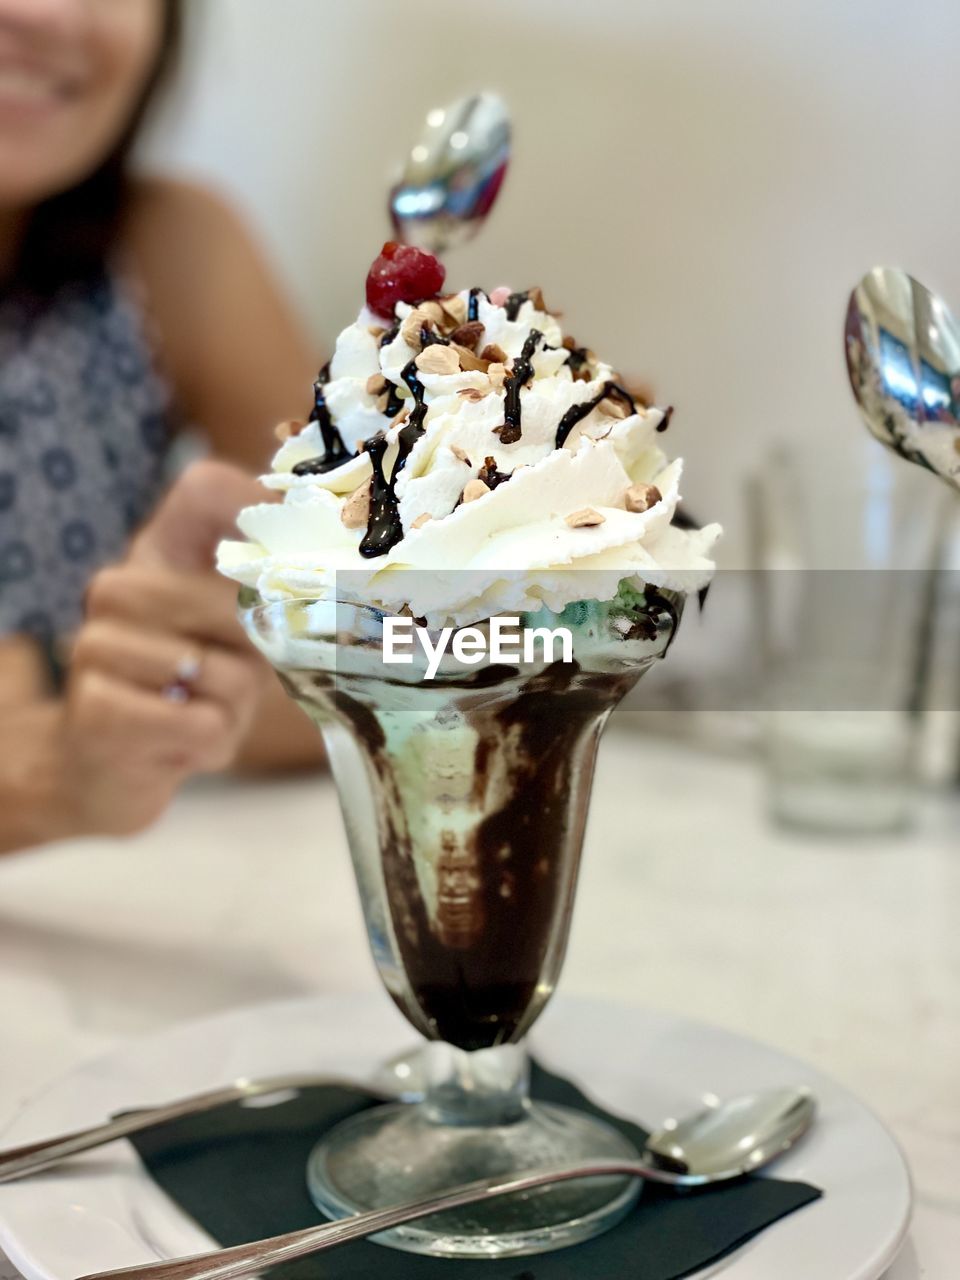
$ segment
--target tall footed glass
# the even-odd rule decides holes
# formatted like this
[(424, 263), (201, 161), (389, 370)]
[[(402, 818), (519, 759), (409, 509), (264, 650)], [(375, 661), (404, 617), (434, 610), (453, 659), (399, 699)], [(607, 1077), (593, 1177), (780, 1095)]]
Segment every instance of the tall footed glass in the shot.
[[(636, 1155), (623, 1135), (595, 1118), (567, 1108), (530, 1102), (523, 1040), (555, 988), (567, 942), (598, 741), (612, 709), (670, 644), (678, 621), (679, 598), (622, 589), (616, 599), (521, 617), (507, 634), (553, 631), (550, 647), (490, 656), (474, 632), (456, 657), (451, 644), (431, 679), (426, 655), (411, 638), (401, 665), (385, 663), (384, 640), (392, 626), (411, 626), (367, 607), (334, 601), (292, 600), (267, 604), (248, 594), (241, 609), (248, 632), (324, 735), (339, 796), (373, 955), (390, 996), (427, 1041), (425, 1101), (379, 1107), (346, 1121), (325, 1137), (309, 1158), (308, 1181), (315, 1203), (332, 1218), (387, 1205), (474, 1179), (595, 1156)], [(437, 1216), (390, 1232), (382, 1243), (439, 1256), (490, 1257), (541, 1252), (583, 1240), (618, 1222), (636, 1200), (638, 1184), (626, 1179), (592, 1179)], [(479, 627), (480, 640), (488, 640), (494, 623)]]

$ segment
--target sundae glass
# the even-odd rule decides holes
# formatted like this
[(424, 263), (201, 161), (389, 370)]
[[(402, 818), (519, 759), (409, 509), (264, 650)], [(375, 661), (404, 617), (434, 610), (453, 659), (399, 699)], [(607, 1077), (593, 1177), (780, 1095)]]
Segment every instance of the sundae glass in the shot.
[[(425, 1101), (367, 1109), (329, 1132), (310, 1157), (307, 1181), (316, 1204), (332, 1218), (384, 1206), (484, 1177), (594, 1157), (635, 1155), (625, 1136), (590, 1114), (530, 1101), (523, 1039), (555, 989), (567, 941), (598, 740), (611, 711), (673, 640), (685, 594), (706, 584), (716, 528), (682, 532), (670, 523), (678, 499), (679, 463), (668, 465), (655, 440), (668, 415), (636, 404), (608, 367), (564, 337), (539, 296), (477, 290), (438, 297), (443, 270), (429, 255), (388, 245), (368, 280), (368, 307), (339, 338), (334, 360), (318, 381), (311, 423), (284, 425), (282, 446), (265, 484), (285, 497), (242, 512), (238, 525), (250, 541), (221, 545), (220, 568), (242, 583), (241, 611), (248, 633), (324, 736), (339, 796), (372, 949), (384, 986), (425, 1040)], [(636, 1182), (613, 1177), (567, 1183), (422, 1220), (387, 1234), (384, 1244), (442, 1256), (489, 1257), (538, 1252), (583, 1240), (617, 1222), (637, 1198)]]

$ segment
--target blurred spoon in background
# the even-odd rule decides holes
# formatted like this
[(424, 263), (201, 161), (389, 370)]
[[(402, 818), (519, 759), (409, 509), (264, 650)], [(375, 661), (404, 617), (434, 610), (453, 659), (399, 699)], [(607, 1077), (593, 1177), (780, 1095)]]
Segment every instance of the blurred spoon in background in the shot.
[(487, 218), (499, 194), (510, 159), (511, 122), (505, 103), (496, 95), (485, 91), (428, 112), (423, 133), (410, 152), (402, 178), (390, 192), (389, 209), (397, 239), (440, 256), (470, 240)]
[(960, 488), (960, 327), (943, 301), (900, 269), (877, 267), (865, 275), (850, 297), (845, 328), (845, 347), (848, 371), (853, 392), (869, 430), (880, 442), (907, 460), (931, 471), (956, 488)]

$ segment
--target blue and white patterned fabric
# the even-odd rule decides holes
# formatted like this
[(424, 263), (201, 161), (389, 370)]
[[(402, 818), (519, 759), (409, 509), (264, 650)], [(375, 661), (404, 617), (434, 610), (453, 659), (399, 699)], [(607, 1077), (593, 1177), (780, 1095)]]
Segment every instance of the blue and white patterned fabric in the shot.
[(168, 387), (156, 369), (140, 309), (120, 280), (106, 273), (99, 281), (64, 288), (43, 305), (12, 297), (0, 299), (0, 634), (21, 633), (33, 636), (47, 648), (79, 625), (87, 583), (98, 568), (121, 556), (132, 533), (154, 506), (164, 481), (164, 464), (171, 442), (171, 400)]

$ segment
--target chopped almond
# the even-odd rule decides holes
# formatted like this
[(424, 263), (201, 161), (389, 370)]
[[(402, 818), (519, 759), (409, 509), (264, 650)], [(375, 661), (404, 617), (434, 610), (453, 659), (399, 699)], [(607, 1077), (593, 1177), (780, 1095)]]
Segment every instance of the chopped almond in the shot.
[(468, 308), (466, 300), (456, 294), (441, 297), (438, 302), (445, 314), (447, 327), (455, 328), (463, 324), (467, 321)]
[(457, 328), (451, 336), (451, 340), (456, 344), (466, 347), (471, 351), (475, 353), (478, 344), (484, 333), (484, 325), (478, 321), (468, 321)]
[(411, 311), (402, 323), (400, 332), (404, 341), (408, 346), (417, 351), (422, 350), (421, 330), (425, 327), (430, 327), (431, 319), (422, 306)]
[(481, 353), (481, 358), (494, 362), (501, 363), (505, 365), (508, 358), (507, 353), (496, 343), (486, 344)]
[(441, 303), (435, 300), (430, 300), (419, 304), (418, 310), (426, 316), (429, 323), (439, 327), (444, 323), (444, 309)]
[(479, 371), (486, 372), (488, 368), (488, 362), (476, 356), (475, 353), (462, 345), (456, 344), (453, 348), (459, 356), (461, 368), (465, 371)]
[(460, 372), (461, 363), (458, 357), (458, 349), (453, 347), (440, 344), (434, 344), (425, 348), (416, 358), (416, 367), (423, 373), (443, 375), (448, 375)]
[(487, 485), (481, 480), (476, 478), (469, 481), (463, 490), (462, 499), (464, 503), (469, 503), (483, 497), (491, 491)]
[(367, 332), (376, 339), (379, 340), (387, 331), (387, 329), (381, 326), (376, 325), (372, 325), (367, 327)]
[(476, 403), (487, 397), (491, 392), (492, 388), (485, 390), (477, 388), (465, 388), (458, 392), (459, 396), (472, 403)]
[(492, 362), (487, 371), (493, 390), (498, 391), (502, 389), (504, 385), (506, 374), (505, 362)]
[(341, 521), (347, 529), (358, 529), (366, 527), (369, 522), (372, 491), (372, 478), (356, 489), (346, 500), (341, 511)]
[(366, 384), (366, 392), (374, 396), (379, 396), (388, 390), (388, 386), (387, 379), (380, 373), (376, 373), (369, 377)]
[(630, 487), (626, 492), (625, 501), (626, 510), (633, 513), (643, 513), (661, 501), (662, 495), (658, 488), (652, 484), (639, 484)]
[(460, 461), (469, 466), (472, 465), (468, 455), (466, 453), (460, 446), (455, 444), (450, 446), (451, 453)]
[(428, 523), (432, 521), (433, 517), (428, 513), (423, 513), (413, 521), (411, 528), (414, 530), (420, 529)]
[(630, 411), (626, 404), (619, 398), (608, 397), (599, 403), (599, 408), (606, 416), (617, 419), (624, 419), (630, 416)]
[(605, 517), (592, 508), (585, 508), (566, 516), (566, 523), (573, 528), (599, 526), (605, 522)]

